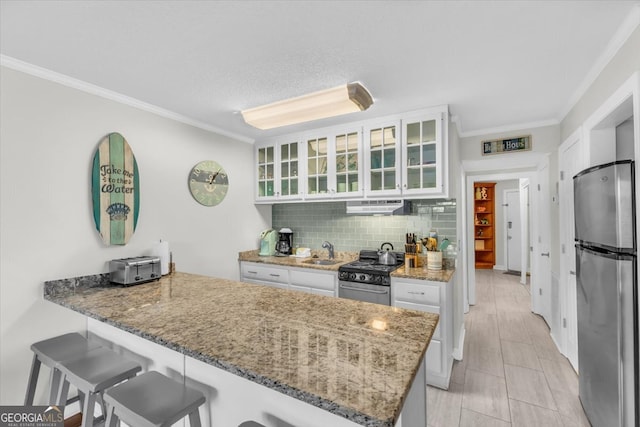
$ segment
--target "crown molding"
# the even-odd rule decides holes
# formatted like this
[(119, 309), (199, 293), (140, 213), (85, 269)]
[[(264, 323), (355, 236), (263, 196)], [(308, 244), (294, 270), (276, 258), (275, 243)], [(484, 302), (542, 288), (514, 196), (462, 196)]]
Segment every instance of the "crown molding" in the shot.
[(169, 119), (211, 132), (247, 143), (254, 143), (254, 139), (218, 128), (205, 123), (139, 100), (66, 75), (22, 61), (6, 55), (0, 55), (0, 65), (9, 68), (72, 88), (107, 99), (145, 111)]
[(608, 44), (604, 51), (599, 57), (576, 90), (570, 98), (566, 105), (558, 114), (560, 122), (564, 120), (567, 115), (584, 95), (597, 78), (640, 24), (640, 4), (637, 4), (622, 23)]
[(451, 120), (455, 123), (460, 138), (466, 138), (480, 136), (484, 136), (524, 130), (544, 127), (558, 125), (560, 122), (556, 119), (552, 119), (534, 122), (518, 123), (497, 127), (480, 129), (469, 131), (462, 131), (461, 126), (461, 119), (457, 116), (453, 116)]

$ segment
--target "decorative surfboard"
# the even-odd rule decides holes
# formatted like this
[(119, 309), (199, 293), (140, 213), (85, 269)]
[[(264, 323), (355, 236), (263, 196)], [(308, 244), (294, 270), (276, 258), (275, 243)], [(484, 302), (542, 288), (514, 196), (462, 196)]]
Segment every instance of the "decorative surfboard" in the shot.
[(93, 212), (96, 227), (102, 239), (106, 245), (126, 245), (136, 229), (139, 211), (140, 199), (139, 174), (136, 160), (131, 148), (123, 136), (118, 133), (110, 133), (101, 140), (93, 158), (92, 179), (92, 190)]

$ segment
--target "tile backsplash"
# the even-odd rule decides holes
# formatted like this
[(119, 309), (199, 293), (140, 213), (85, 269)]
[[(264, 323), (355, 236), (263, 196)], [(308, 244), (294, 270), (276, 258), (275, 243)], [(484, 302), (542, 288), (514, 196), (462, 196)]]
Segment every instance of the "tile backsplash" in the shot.
[(456, 200), (412, 200), (411, 205), (411, 214), (400, 216), (363, 216), (346, 214), (346, 202), (330, 202), (275, 204), (272, 208), (272, 227), (277, 230), (284, 227), (290, 228), (294, 233), (294, 246), (320, 249), (322, 242), (326, 240), (332, 243), (337, 251), (357, 251), (361, 249), (378, 249), (383, 242), (391, 242), (397, 251), (404, 251), (405, 236), (406, 232), (414, 232), (419, 237), (426, 236), (431, 229), (438, 233), (438, 240), (447, 237), (451, 243), (456, 243)]

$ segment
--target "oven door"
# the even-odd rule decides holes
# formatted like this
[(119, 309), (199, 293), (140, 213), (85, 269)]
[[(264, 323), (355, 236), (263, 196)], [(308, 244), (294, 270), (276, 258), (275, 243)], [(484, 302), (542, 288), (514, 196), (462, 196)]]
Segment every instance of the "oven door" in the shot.
[(339, 297), (349, 299), (373, 303), (390, 306), (391, 305), (390, 294), (390, 286), (385, 286), (345, 281), (339, 281)]

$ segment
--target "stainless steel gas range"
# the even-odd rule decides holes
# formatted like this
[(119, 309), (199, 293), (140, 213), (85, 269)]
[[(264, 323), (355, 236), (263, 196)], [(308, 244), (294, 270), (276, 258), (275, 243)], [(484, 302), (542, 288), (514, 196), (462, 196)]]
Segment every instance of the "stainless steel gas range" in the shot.
[(404, 264), (404, 253), (400, 252), (392, 252), (396, 261), (395, 265), (383, 265), (378, 262), (379, 256), (377, 251), (369, 250), (361, 250), (359, 256), (359, 260), (344, 265), (339, 268), (339, 297), (361, 301), (375, 303), (385, 305), (391, 305), (390, 286), (390, 273)]

